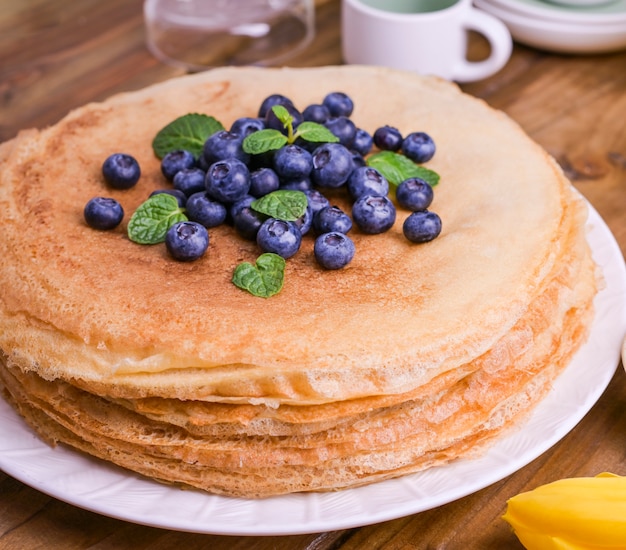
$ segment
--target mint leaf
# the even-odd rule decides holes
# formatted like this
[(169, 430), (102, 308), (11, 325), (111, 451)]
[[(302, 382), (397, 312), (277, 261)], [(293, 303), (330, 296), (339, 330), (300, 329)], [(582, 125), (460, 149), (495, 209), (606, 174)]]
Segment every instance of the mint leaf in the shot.
[(415, 163), (404, 155), (389, 151), (383, 151), (370, 156), (366, 160), (367, 165), (377, 169), (392, 185), (397, 186), (405, 180), (412, 177), (418, 177), (424, 180), (432, 186), (437, 185), (440, 178), (439, 174), (429, 169)]
[(288, 138), (278, 130), (272, 129), (266, 129), (251, 133), (244, 140), (242, 146), (244, 151), (249, 154), (260, 154), (268, 151), (280, 149), (284, 145), (288, 143)]
[(267, 298), (276, 294), (283, 288), (285, 261), (281, 256), (271, 253), (264, 253), (257, 258), (256, 265), (246, 262), (239, 264), (236, 268), (233, 275), (232, 282), (238, 287), (249, 292), (255, 296), (260, 297)]
[(339, 142), (339, 138), (333, 134), (330, 130), (321, 124), (309, 121), (303, 121), (297, 128), (297, 130), (294, 136), (294, 140), (299, 137), (310, 142)]
[(204, 114), (190, 113), (174, 120), (159, 131), (152, 142), (152, 146), (155, 154), (158, 158), (162, 158), (171, 151), (184, 149), (189, 151), (197, 157), (202, 153), (204, 143), (208, 137), (220, 130), (224, 130), (223, 125), (213, 117)]
[(174, 224), (180, 221), (186, 221), (187, 218), (178, 204), (177, 200), (174, 196), (164, 193), (160, 193), (152, 196), (139, 206), (130, 219), (127, 229), (130, 240), (140, 244), (155, 244), (164, 241), (168, 229)]
[(283, 125), (286, 128), (293, 123), (294, 118), (293, 117), (284, 106), (279, 104), (272, 107), (272, 110), (275, 115)]
[(278, 190), (267, 194), (256, 200), (251, 203), (251, 207), (256, 211), (271, 217), (287, 221), (294, 221), (303, 216), (306, 211), (308, 204), (308, 200), (305, 194), (301, 191), (285, 190)]

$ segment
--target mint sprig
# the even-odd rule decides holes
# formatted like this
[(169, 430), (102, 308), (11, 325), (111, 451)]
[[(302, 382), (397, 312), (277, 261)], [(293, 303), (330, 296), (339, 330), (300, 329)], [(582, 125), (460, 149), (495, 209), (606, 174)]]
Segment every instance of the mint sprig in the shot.
[(369, 156), (366, 160), (367, 165), (377, 169), (392, 185), (397, 186), (405, 180), (414, 177), (418, 177), (424, 180), (433, 187), (439, 183), (440, 177), (438, 173), (414, 162), (406, 156), (390, 151), (383, 151)]
[(157, 134), (153, 140), (152, 145), (155, 155), (161, 159), (169, 152), (177, 150), (186, 150), (192, 152), (197, 158), (202, 152), (205, 140), (218, 131), (224, 130), (224, 126), (214, 117), (203, 114), (193, 113), (189, 113), (176, 119), (161, 129)]
[(259, 297), (268, 298), (278, 293), (282, 289), (284, 280), (285, 259), (278, 255), (273, 253), (264, 253), (257, 258), (255, 266), (248, 262), (244, 262), (238, 265), (235, 270), (231, 281), (238, 287), (249, 292), (255, 296)]
[(138, 207), (130, 219), (127, 230), (130, 240), (140, 244), (156, 244), (164, 241), (166, 233), (171, 226), (180, 221), (187, 221), (187, 217), (179, 206), (176, 198), (170, 194), (164, 193), (160, 193), (150, 197)]
[(286, 190), (276, 190), (252, 202), (250, 206), (254, 210), (270, 217), (287, 221), (295, 221), (305, 214), (308, 204), (307, 196), (302, 191)]
[(333, 133), (324, 126), (315, 122), (307, 121), (302, 122), (295, 130), (293, 126), (294, 118), (284, 106), (280, 105), (275, 105), (271, 109), (287, 131), (286, 134), (274, 129), (266, 129), (255, 132), (247, 136), (243, 142), (243, 150), (249, 154), (259, 154), (278, 149), (288, 144), (293, 144), (299, 138), (309, 142), (322, 143), (332, 143), (340, 141)]

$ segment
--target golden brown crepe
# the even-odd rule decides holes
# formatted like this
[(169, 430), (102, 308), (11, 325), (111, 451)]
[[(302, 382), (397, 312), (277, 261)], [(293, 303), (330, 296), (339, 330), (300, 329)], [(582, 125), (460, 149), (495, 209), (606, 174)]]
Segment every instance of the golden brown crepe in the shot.
[[(338, 489), (396, 476), (477, 452), (484, 442), (518, 423), (542, 397), (586, 337), (596, 285), (594, 267), (584, 235), (586, 208), (554, 161), (509, 119), (445, 81), (381, 68), (331, 67), (314, 69), (221, 69), (173, 80), (78, 109), (50, 129), (27, 131), (0, 147), (0, 202), (5, 216), (0, 244), (0, 347), (3, 356), (0, 374), (11, 402), (41, 434), (155, 478), (224, 494), (255, 497), (288, 492)], [(267, 300), (250, 295), (229, 282), (236, 264), (257, 258), (256, 244), (239, 239), (228, 225), (210, 230), (211, 244), (205, 257), (191, 264), (172, 261), (162, 246), (138, 246), (125, 236), (127, 218), (152, 190), (165, 185), (150, 143), (158, 130), (178, 116), (194, 111), (213, 115), (227, 127), (240, 116), (255, 116), (263, 97), (282, 92), (299, 107), (318, 102), (330, 91), (345, 91), (355, 100), (354, 122), (371, 132), (387, 123), (403, 132), (426, 131), (439, 147), (429, 167), (441, 174), (432, 208), (443, 218), (442, 234), (430, 243), (415, 246), (402, 236), (403, 210), (391, 232), (374, 236), (351, 232), (358, 252), (347, 268), (324, 272), (313, 259), (311, 238), (305, 238), (301, 251), (287, 262), (284, 290)], [(134, 155), (143, 169), (137, 187), (124, 191), (107, 190), (99, 172), (103, 159), (118, 150)], [(119, 199), (127, 213), (126, 222), (112, 232), (93, 231), (82, 220), (82, 208), (91, 197), (104, 194)]]

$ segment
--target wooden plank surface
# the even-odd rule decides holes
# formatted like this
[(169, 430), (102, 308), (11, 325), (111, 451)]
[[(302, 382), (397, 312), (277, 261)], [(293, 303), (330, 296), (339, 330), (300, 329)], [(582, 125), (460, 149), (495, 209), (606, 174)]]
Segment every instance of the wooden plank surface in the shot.
[[(420, 514), (352, 530), (286, 537), (227, 537), (184, 533), (137, 525), (91, 513), (45, 495), (0, 472), (0, 550), (61, 549), (124, 549), (305, 550), (434, 549), (522, 549), (507, 525), (501, 519), (508, 497), (561, 477), (591, 475), (607, 470), (626, 475), (626, 376), (621, 364), (605, 394), (577, 427), (556, 446), (513, 475), (468, 497)], [(13, 137), (21, 129), (53, 124), (71, 109), (121, 91), (132, 90), (183, 73), (156, 60), (145, 48), (141, 0), (20, 0), (0, 0), (0, 142)], [(626, 52), (588, 56), (556, 55), (517, 45), (511, 60), (499, 74), (480, 82), (464, 85), (463, 89), (509, 114), (562, 164), (574, 184), (601, 214), (616, 237), (624, 254), (626, 245)], [(338, 0), (317, 2), (317, 36), (312, 47), (289, 63), (298, 66), (341, 64)], [(472, 39), (472, 56), (482, 56), (485, 46), (479, 38)]]

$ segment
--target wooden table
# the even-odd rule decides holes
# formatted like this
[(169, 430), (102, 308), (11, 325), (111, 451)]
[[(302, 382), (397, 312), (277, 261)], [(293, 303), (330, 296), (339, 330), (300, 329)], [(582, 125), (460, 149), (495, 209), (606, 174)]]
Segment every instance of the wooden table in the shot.
[[(472, 495), (433, 510), (371, 526), (335, 532), (281, 537), (227, 537), (184, 533), (141, 526), (98, 515), (51, 498), (0, 472), (0, 549), (164, 549), (353, 550), (376, 549), (522, 549), (501, 517), (508, 497), (561, 477), (591, 475), (607, 470), (626, 475), (626, 375), (620, 366), (604, 395), (577, 427), (561, 442), (515, 474)], [(135, 89), (182, 73), (159, 62), (145, 48), (140, 0), (0, 0), (0, 141), (11, 138), (22, 128), (52, 124), (69, 110), (91, 100), (99, 100), (119, 91)], [(516, 45), (512, 59), (498, 75), (462, 88), (509, 114), (562, 164), (575, 185), (592, 203), (609, 225), (625, 253), (626, 245), (626, 52), (588, 56), (555, 55)], [(317, 36), (312, 47), (290, 64), (304, 66), (340, 64), (339, 0), (325, 0), (317, 3)], [(476, 37), (472, 42), (472, 55), (481, 56), (484, 46)]]

